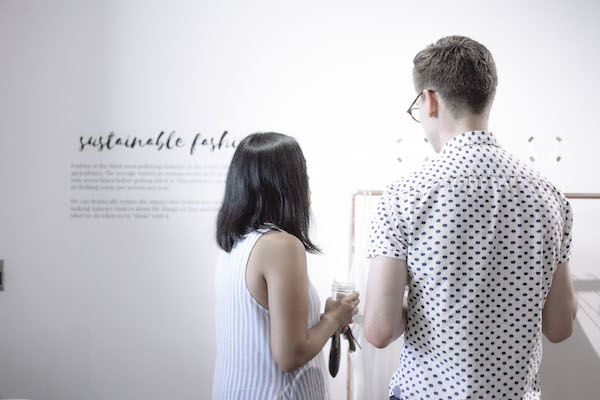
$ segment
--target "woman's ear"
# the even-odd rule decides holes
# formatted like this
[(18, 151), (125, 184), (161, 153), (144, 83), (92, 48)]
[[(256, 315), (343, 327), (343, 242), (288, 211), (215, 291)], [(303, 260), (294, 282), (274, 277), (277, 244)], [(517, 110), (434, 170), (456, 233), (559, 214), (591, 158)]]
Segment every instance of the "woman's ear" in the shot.
[(425, 89), (423, 93), (424, 93), (425, 97), (425, 102), (428, 106), (427, 107), (428, 116), (434, 118), (436, 118), (438, 113), (438, 108), (439, 106), (438, 99), (435, 93)]

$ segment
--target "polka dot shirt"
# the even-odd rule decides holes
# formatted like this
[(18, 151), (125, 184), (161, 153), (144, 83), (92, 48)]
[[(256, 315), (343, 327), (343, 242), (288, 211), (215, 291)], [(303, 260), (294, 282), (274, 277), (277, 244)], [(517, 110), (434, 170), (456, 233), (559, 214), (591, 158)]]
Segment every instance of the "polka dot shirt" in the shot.
[(390, 185), (382, 196), (371, 226), (368, 257), (379, 255), (408, 260), (408, 318), (400, 364), (390, 383), (390, 395), (403, 399), (540, 399), (538, 371), (542, 355), (541, 313), (557, 264), (567, 262), (570, 255), (572, 212), (569, 202), (553, 185), (529, 167), (501, 148), (492, 133), (483, 131), (462, 133), (447, 143), (438, 156), (418, 171)]

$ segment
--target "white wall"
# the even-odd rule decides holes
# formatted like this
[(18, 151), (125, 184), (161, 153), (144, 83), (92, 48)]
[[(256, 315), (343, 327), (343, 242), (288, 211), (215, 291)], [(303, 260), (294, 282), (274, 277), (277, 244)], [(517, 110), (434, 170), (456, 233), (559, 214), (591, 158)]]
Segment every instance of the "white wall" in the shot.
[[(183, 152), (122, 151), (78, 152), (77, 138), (114, 131), (151, 136), (162, 130), (176, 130), (188, 141), (197, 132), (213, 136), (227, 130), (238, 138), (255, 131), (274, 130), (296, 136), (306, 153), (311, 180), (316, 242), (324, 248), (326, 255), (309, 258), (311, 276), (324, 298), (334, 276), (343, 276), (349, 264), (350, 195), (357, 189), (383, 188), (386, 183), (418, 166), (430, 154), (418, 125), (404, 112), (415, 96), (411, 80), (412, 58), (417, 51), (445, 34), (465, 34), (484, 43), (495, 55), (500, 81), (490, 127), (505, 146), (524, 158), (535, 156), (535, 165), (565, 191), (600, 192), (595, 153), (600, 141), (595, 129), (600, 60), (598, 5), (592, 1), (418, 2), (282, 1), (30, 1), (0, 0), (0, 259), (5, 259), (6, 289), (0, 293), (0, 398), (25, 397), (40, 399), (205, 399), (210, 392), (214, 354), (213, 272), (216, 249), (212, 239), (214, 211), (179, 214), (168, 220), (131, 221), (79, 220), (70, 217), (69, 200), (81, 194), (69, 191), (71, 162), (188, 163), (225, 166), (232, 152), (201, 152), (195, 159)], [(218, 199), (223, 186), (208, 184), (165, 193), (168, 198)], [(345, 386), (343, 370), (333, 384), (337, 399), (341, 397)]]

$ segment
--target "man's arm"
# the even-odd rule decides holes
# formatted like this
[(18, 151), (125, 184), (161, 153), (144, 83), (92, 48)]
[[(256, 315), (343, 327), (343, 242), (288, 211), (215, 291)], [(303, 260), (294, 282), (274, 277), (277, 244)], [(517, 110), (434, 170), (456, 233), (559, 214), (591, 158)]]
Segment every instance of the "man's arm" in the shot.
[(558, 343), (565, 340), (571, 335), (573, 327), (573, 322), (576, 316), (577, 306), (569, 264), (568, 262), (563, 264), (558, 265), (554, 274), (550, 290), (547, 296), (545, 304), (542, 313), (542, 331), (551, 343)]
[(406, 305), (403, 304), (405, 288), (408, 277), (408, 270), (406, 260), (382, 256), (377, 256), (372, 260), (368, 276), (364, 321), (365, 337), (372, 345), (378, 348), (384, 348), (401, 336), (406, 327)]

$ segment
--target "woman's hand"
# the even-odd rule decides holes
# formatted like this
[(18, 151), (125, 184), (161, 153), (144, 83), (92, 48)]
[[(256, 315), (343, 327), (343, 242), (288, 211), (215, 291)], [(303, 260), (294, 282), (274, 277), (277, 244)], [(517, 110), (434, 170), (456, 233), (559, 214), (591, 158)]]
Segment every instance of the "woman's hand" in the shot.
[(353, 316), (358, 313), (359, 293), (355, 291), (339, 300), (335, 300), (329, 297), (326, 302), (324, 317), (332, 318), (337, 324), (339, 329), (341, 329), (353, 322)]

